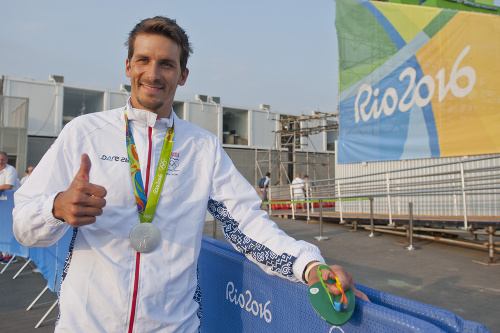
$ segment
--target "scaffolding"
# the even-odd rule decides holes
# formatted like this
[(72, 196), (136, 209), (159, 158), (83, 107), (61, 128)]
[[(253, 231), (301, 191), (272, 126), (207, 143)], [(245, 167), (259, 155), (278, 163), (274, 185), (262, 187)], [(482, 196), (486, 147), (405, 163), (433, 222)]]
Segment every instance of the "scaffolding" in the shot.
[[(317, 161), (318, 154), (313, 155), (313, 160), (311, 160), (311, 145), (315, 154), (318, 150), (309, 136), (322, 133), (328, 131), (338, 131), (338, 112), (323, 113), (318, 111), (313, 112), (310, 116), (282, 116), (279, 121), (280, 123), (280, 130), (276, 131), (276, 145), (278, 150), (287, 149), (288, 158), (283, 160), (283, 154), (277, 154), (275, 163), (277, 164), (279, 176), (280, 184), (290, 183), (298, 171), (298, 165), (305, 166), (305, 173), (310, 174), (312, 170), (316, 173), (315, 168), (319, 166), (327, 167), (330, 175), (330, 161)], [(305, 149), (305, 161), (298, 158), (299, 151), (303, 154)], [(325, 156), (329, 159), (330, 153)]]

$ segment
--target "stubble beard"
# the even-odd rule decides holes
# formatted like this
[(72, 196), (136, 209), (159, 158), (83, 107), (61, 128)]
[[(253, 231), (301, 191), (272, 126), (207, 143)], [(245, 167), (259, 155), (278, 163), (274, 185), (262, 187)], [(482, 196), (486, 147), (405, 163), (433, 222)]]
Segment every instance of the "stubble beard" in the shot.
[(164, 104), (164, 102), (163, 100), (155, 99), (147, 99), (145, 100), (139, 97), (136, 97), (137, 100), (140, 105), (144, 108), (155, 112), (161, 108)]

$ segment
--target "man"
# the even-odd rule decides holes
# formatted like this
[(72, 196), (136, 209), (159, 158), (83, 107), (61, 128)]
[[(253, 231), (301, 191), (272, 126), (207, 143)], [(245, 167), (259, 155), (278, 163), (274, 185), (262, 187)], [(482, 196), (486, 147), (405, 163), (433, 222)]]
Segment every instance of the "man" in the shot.
[[(269, 201), (268, 200), (267, 193), (267, 189), (269, 185), (270, 180), (270, 176), (271, 176), (270, 172), (267, 172), (263, 180), (262, 184), (259, 184), (259, 189), (258, 193), (262, 201), (263, 202)], [(263, 208), (262, 205), (261, 208)]]
[(21, 183), (22, 186), (27, 179), (28, 179), (32, 172), (34, 168), (33, 166), (29, 166), (26, 171), (25, 174), (25, 176), (21, 179), (20, 183)]
[[(16, 190), (19, 186), (19, 182), (16, 169), (12, 166), (8, 164), (8, 154), (5, 152), (0, 152), (0, 191), (7, 190)], [(0, 263), (5, 264), (12, 260), (12, 262), (16, 262), (17, 260), (14, 256), (14, 259), (11, 254), (4, 252), (0, 252)]]
[(8, 154), (5, 152), (0, 152), (0, 191), (7, 190), (16, 190), (19, 186), (19, 182), (16, 169), (12, 166), (8, 164)]
[[(318, 276), (314, 269), (304, 278), (306, 267), (323, 260), (316, 246), (287, 237), (259, 207), (261, 202), (252, 187), (238, 172), (214, 135), (179, 118), (171, 111), (176, 88), (185, 84), (189, 71), (186, 65), (191, 49), (187, 35), (174, 21), (160, 16), (142, 21), (131, 31), (127, 44), (129, 48), (125, 74), (131, 79), (131, 97), (125, 107), (109, 111), (84, 115), (68, 123), (15, 198), (14, 231), (19, 242), (27, 246), (51, 246), (72, 226), (73, 235), (60, 289), (60, 317), (55, 331), (88, 332), (146, 332), (150, 331), (183, 332), (197, 332), (200, 325), (200, 295), (197, 283), (197, 265), (205, 216), (207, 208), (222, 224), (226, 238), (239, 250), (268, 273), (299, 281), (318, 282)], [(339, 266), (334, 266), (345, 288), (353, 287), (352, 277)]]
[[(304, 179), (304, 192), (306, 193), (306, 197), (309, 198), (313, 197), (314, 195), (315, 187), (316, 185), (314, 181), (310, 179), (308, 175), (305, 175), (303, 181)], [(311, 209), (313, 208), (313, 204), (311, 202), (310, 205)]]
[[(298, 174), (297, 172), (296, 177), (292, 182), (292, 186), (291, 184), (293, 195), (293, 200), (296, 201), (301, 201), (305, 200), (305, 196), (304, 192), (305, 188), (305, 181), (301, 178), (299, 172)], [(297, 204), (296, 203), (291, 205), (295, 212), (296, 210), (297, 212)], [(305, 212), (305, 204), (302, 204), (302, 212)]]

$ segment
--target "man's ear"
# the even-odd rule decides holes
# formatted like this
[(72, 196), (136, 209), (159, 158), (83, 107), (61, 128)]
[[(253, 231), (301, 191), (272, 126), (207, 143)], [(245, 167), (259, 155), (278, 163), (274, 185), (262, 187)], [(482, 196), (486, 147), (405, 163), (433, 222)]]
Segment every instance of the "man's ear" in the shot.
[(181, 86), (183, 86), (185, 83), (189, 74), (189, 69), (187, 68), (185, 68), (178, 81), (178, 85)]
[(126, 60), (126, 75), (127, 77), (131, 77), (130, 68), (130, 62), (128, 58)]

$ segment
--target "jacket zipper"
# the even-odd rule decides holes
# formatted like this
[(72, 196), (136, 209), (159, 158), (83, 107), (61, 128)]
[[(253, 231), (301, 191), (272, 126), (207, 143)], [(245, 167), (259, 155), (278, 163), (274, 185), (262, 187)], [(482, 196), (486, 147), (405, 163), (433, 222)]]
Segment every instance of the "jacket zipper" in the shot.
[[(137, 299), (138, 289), (139, 276), (140, 258), (140, 253), (137, 251), (136, 258), (135, 276), (134, 283), (134, 287), (131, 312), (129, 328), (128, 332), (131, 333), (133, 332), (134, 321), (135, 317)], [(146, 180), (144, 189), (147, 199), (149, 184), (149, 180), (151, 160), (152, 136), (152, 127), (148, 127), (148, 158), (146, 176)]]

